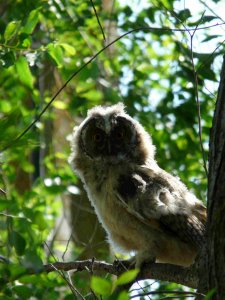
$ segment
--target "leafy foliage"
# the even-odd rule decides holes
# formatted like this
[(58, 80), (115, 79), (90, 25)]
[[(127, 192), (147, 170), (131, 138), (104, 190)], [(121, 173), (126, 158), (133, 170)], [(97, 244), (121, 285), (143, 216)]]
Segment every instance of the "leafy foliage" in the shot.
[[(151, 134), (157, 149), (157, 160), (162, 167), (180, 177), (204, 202), (206, 198), (207, 179), (204, 171), (199, 138), (198, 119), (193, 64), (198, 77), (198, 92), (200, 101), (203, 144), (206, 152), (218, 81), (221, 58), (224, 49), (222, 36), (217, 32), (198, 28), (222, 22), (212, 12), (202, 15), (203, 10), (208, 9), (203, 6), (198, 13), (193, 13), (190, 8), (177, 5), (175, 1), (149, 1), (138, 6), (137, 1), (127, 4), (116, 2), (109, 8), (100, 1), (95, 1), (94, 4), (107, 38), (106, 44), (119, 35), (141, 26), (144, 30), (135, 30), (104, 51), (82, 70), (63, 90), (49, 108), (27, 133), (19, 139), (16, 139), (33, 121), (45, 107), (52, 97), (74, 72), (103, 47), (104, 41), (91, 4), (87, 1), (60, 0), (42, 1), (17, 0), (4, 2), (0, 8), (1, 19), (0, 24), (0, 149), (1, 153), (0, 178), (0, 227), (1, 231), (0, 244), (0, 299), (72, 299), (72, 295), (77, 293), (70, 287), (70, 274), (57, 272), (50, 274), (41, 273), (43, 263), (63, 259), (66, 252), (71, 259), (90, 255), (89, 248), (95, 249), (95, 254), (105, 259), (109, 258), (108, 248), (96, 246), (91, 235), (87, 237), (88, 243), (70, 243), (67, 250), (68, 235), (63, 231), (59, 234), (64, 208), (67, 221), (72, 225), (78, 216), (77, 207), (84, 203), (80, 184), (67, 162), (70, 150), (68, 139), (74, 125), (84, 117), (88, 108), (100, 104), (110, 104), (122, 101), (126, 104), (128, 112), (139, 120)], [(91, 299), (90, 287), (98, 294), (109, 296), (114, 285), (110, 279), (93, 277), (89, 283), (89, 276), (75, 274), (73, 280), (76, 287), (87, 299)], [(114, 283), (119, 284), (131, 280), (127, 273)], [(128, 294), (122, 291), (118, 299), (128, 299)], [(67, 198), (73, 199), (72, 206), (68, 208)], [(92, 217), (88, 216), (84, 217), (86, 226)], [(77, 226), (74, 230), (78, 236), (81, 229)], [(175, 289), (174, 285), (166, 285), (167, 289)], [(188, 32), (184, 29), (190, 27), (196, 30)], [(73, 211), (72, 216), (68, 217), (69, 209)], [(195, 47), (191, 49), (191, 38)], [(201, 44), (208, 50), (203, 52)], [(157, 27), (158, 29), (147, 29), (147, 27)], [(177, 30), (172, 31), (167, 28), (173, 28)], [(89, 232), (85, 226), (84, 232)], [(165, 287), (162, 282), (159, 287)], [(156, 295), (154, 299), (161, 298)], [(38, 274), (28, 275), (34, 272)]]

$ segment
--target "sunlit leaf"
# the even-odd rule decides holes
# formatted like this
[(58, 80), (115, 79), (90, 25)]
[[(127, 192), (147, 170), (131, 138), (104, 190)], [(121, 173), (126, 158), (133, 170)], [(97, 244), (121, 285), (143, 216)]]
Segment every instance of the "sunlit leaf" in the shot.
[(64, 43), (60, 43), (59, 45), (64, 48), (66, 52), (70, 55), (75, 55), (76, 53), (75, 48), (68, 44)]
[(41, 211), (36, 211), (34, 215), (34, 216), (33, 220), (34, 224), (38, 225), (39, 230), (42, 231), (47, 228), (47, 223), (45, 218), (43, 214), (44, 213), (39, 212)]
[(111, 294), (112, 288), (112, 283), (108, 280), (100, 277), (92, 276), (91, 281), (91, 288), (97, 293), (103, 296), (109, 296)]
[(116, 285), (122, 285), (132, 282), (137, 276), (139, 272), (139, 269), (132, 269), (134, 270), (129, 270), (120, 275), (116, 281), (115, 282)]
[(35, 28), (38, 22), (39, 18), (39, 9), (34, 9), (36, 10), (32, 10), (29, 15), (27, 20), (21, 31), (27, 34), (31, 34)]
[(6, 42), (7, 42), (13, 38), (17, 33), (21, 23), (20, 21), (13, 21), (9, 23), (6, 28), (4, 34), (4, 38)]
[(61, 46), (57, 44), (51, 43), (47, 45), (47, 51), (50, 56), (59, 68), (62, 67), (63, 63), (63, 55)]
[(29, 65), (25, 57), (22, 56), (17, 60), (16, 65), (16, 69), (19, 76), (19, 79), (23, 84), (32, 89), (33, 87), (34, 79), (32, 75), (30, 70)]
[(118, 300), (129, 300), (130, 298), (128, 292), (124, 291), (122, 291), (119, 295), (117, 299)]
[(53, 102), (53, 106), (58, 109), (63, 110), (67, 108), (68, 107), (67, 103), (66, 103), (62, 101), (57, 101), (57, 100)]

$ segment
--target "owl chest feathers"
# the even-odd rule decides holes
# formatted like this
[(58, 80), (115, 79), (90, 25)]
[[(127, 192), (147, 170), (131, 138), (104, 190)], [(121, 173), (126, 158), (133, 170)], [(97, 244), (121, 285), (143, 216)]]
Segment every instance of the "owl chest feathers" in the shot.
[(109, 165), (105, 166), (101, 162), (101, 170), (96, 173), (94, 168), (87, 173), (84, 180), (89, 199), (94, 207), (100, 221), (107, 232), (109, 240), (113, 243), (116, 248), (127, 251), (136, 250), (141, 247), (141, 240), (137, 241), (136, 236), (140, 234), (140, 231), (143, 231), (143, 226), (138, 219), (134, 219), (134, 216), (129, 213), (125, 207), (121, 201), (120, 196), (122, 197), (125, 195), (133, 198), (137, 197), (138, 189), (131, 181), (129, 176), (125, 176), (124, 174), (132, 174), (134, 171), (132, 166), (128, 168), (127, 165)]
[[(94, 207), (100, 221), (108, 234), (108, 238), (115, 248), (119, 250), (132, 251), (142, 251), (147, 248), (153, 250), (150, 252), (157, 254), (161, 261), (167, 261), (176, 262), (178, 256), (183, 257), (183, 252), (187, 253), (187, 265), (193, 257), (196, 250), (195, 246), (186, 244), (185, 238), (177, 236), (171, 230), (171, 221), (173, 225), (172, 230), (177, 230), (187, 222), (181, 217), (174, 218), (174, 216), (180, 212), (189, 214), (191, 208), (186, 204), (185, 200), (180, 198), (179, 181), (175, 181), (176, 189), (173, 193), (173, 185), (166, 186), (166, 182), (159, 180), (153, 170), (151, 174), (142, 173), (136, 165), (130, 164), (104, 165), (104, 162), (99, 162), (98, 164), (84, 172), (85, 176), (83, 178), (88, 195)], [(187, 225), (184, 230), (186, 231), (190, 230), (190, 236), (193, 236), (192, 226)], [(186, 190), (181, 183), (181, 191), (185, 192)], [(168, 258), (168, 253), (173, 256)]]
[[(161, 248), (160, 244), (167, 238), (156, 219), (158, 204), (156, 199), (158, 191), (157, 186), (154, 182), (137, 173), (136, 167), (131, 164), (109, 165), (106, 166), (101, 162), (98, 167), (90, 169), (86, 173), (84, 180), (86, 189), (89, 197), (101, 223), (106, 230), (110, 241), (116, 249), (128, 251), (138, 251), (147, 247), (152, 249)], [(143, 217), (145, 212), (148, 214), (147, 223)], [(146, 202), (153, 202), (147, 207), (151, 207), (146, 211)], [(146, 194), (147, 189), (152, 191)], [(98, 172), (96, 172), (96, 168), (98, 168)], [(99, 168), (103, 168), (100, 172)], [(159, 235), (161, 232), (161, 238)]]

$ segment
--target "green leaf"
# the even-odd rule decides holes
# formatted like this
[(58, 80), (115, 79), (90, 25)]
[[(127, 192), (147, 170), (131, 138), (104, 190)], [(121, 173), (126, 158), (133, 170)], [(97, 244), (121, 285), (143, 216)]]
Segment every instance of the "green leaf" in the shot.
[[(3, 201), (1, 198), (0, 201), (0, 212), (4, 210), (8, 207), (8, 200), (7, 202), (4, 198)], [(3, 195), (1, 191), (0, 192), (0, 196)]]
[(125, 272), (119, 276), (115, 283), (115, 285), (123, 285), (131, 282), (136, 278), (138, 273), (139, 273), (139, 269), (132, 269), (134, 270), (129, 270)]
[(98, 91), (93, 89), (91, 90), (90, 90), (84, 93), (81, 93), (83, 94), (81, 95), (90, 101), (92, 101), (98, 103), (98, 101), (100, 101), (103, 97), (102, 93), (100, 92), (102, 91)]
[(21, 21), (13, 21), (9, 23), (6, 28), (4, 34), (4, 38), (6, 42), (12, 39), (17, 33), (20, 26)]
[(64, 48), (65, 51), (70, 55), (71, 55), (71, 56), (76, 54), (76, 52), (75, 48), (66, 43), (60, 43), (59, 45)]
[(216, 16), (211, 16), (213, 15), (209, 16), (203, 16), (201, 24), (202, 23), (204, 23), (209, 22), (213, 20), (218, 19), (218, 17)]
[(25, 257), (24, 262), (23, 262), (25, 267), (28, 269), (33, 270), (36, 272), (37, 272), (43, 269), (43, 263), (41, 259), (37, 254), (36, 252), (31, 250), (32, 251), (27, 251)]
[(30, 48), (32, 42), (31, 38), (28, 34), (24, 33), (20, 33), (19, 36), (19, 42), (18, 47), (21, 48), (27, 49)]
[(182, 21), (186, 21), (187, 19), (191, 17), (191, 13), (189, 9), (183, 9), (185, 10), (181, 10), (178, 14), (178, 18), (182, 20)]
[(11, 245), (15, 248), (17, 254), (20, 256), (24, 254), (26, 246), (26, 242), (24, 238), (17, 232), (16, 231), (12, 231), (9, 236), (10, 241)]
[(12, 280), (16, 279), (21, 276), (25, 274), (26, 274), (26, 270), (21, 264), (17, 264), (11, 263), (8, 265), (8, 270), (10, 273), (10, 279)]
[(118, 300), (129, 300), (130, 299), (129, 295), (126, 291), (122, 291), (119, 295), (117, 299)]
[(111, 294), (112, 288), (112, 283), (109, 281), (100, 277), (92, 276), (91, 281), (91, 287), (93, 290), (95, 292), (101, 295), (105, 296), (109, 296)]
[(28, 287), (24, 285), (21, 285), (13, 287), (13, 290), (20, 298), (26, 300), (24, 299), (29, 299), (32, 295), (33, 294), (32, 290)]
[(25, 85), (30, 88), (32, 89), (33, 87), (34, 79), (32, 75), (27, 61), (25, 57), (22, 56), (17, 60), (16, 65), (17, 73), (18, 73), (20, 81)]
[(13, 51), (8, 51), (10, 52), (5, 53), (1, 56), (0, 57), (0, 64), (5, 68), (7, 68), (13, 65), (14, 65), (15, 61), (15, 55)]
[(53, 106), (58, 109), (62, 110), (67, 109), (68, 105), (68, 104), (62, 101), (58, 100), (57, 102), (57, 100), (53, 102)]
[(59, 68), (62, 67), (63, 63), (63, 55), (61, 46), (57, 44), (50, 43), (49, 45), (48, 43), (47, 49), (48, 53), (53, 60)]
[(212, 40), (213, 39), (219, 38), (221, 36), (219, 35), (210, 35), (208, 36), (201, 41), (203, 42), (207, 42)]
[(47, 228), (47, 223), (43, 215), (44, 214), (39, 211), (35, 211), (35, 215), (33, 221), (36, 225), (37, 224), (38, 227), (40, 231), (42, 231)]
[(25, 25), (23, 27), (21, 31), (22, 32), (26, 33), (27, 34), (31, 34), (35, 28), (39, 20), (39, 9), (34, 9), (36, 10), (32, 10), (29, 15)]
[(213, 295), (214, 297), (216, 293), (216, 289), (213, 289), (209, 291), (206, 295), (204, 299), (205, 300), (209, 300), (213, 299)]

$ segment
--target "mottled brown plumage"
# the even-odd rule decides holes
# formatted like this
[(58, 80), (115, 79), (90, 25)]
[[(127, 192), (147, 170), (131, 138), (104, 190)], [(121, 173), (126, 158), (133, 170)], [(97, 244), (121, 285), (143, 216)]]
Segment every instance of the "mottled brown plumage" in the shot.
[(109, 241), (117, 250), (129, 252), (133, 250), (136, 254), (136, 263), (139, 267), (143, 262), (152, 260), (186, 266), (192, 264), (203, 242), (206, 218), (206, 210), (204, 206), (186, 187), (180, 180), (161, 169), (157, 164), (154, 158), (155, 149), (149, 135), (140, 124), (124, 112), (123, 104), (119, 104), (109, 107), (96, 107), (88, 112), (88, 116), (74, 132), (72, 144), (72, 152), (70, 160), (75, 171), (83, 181), (86, 191), (99, 219), (107, 233)]

